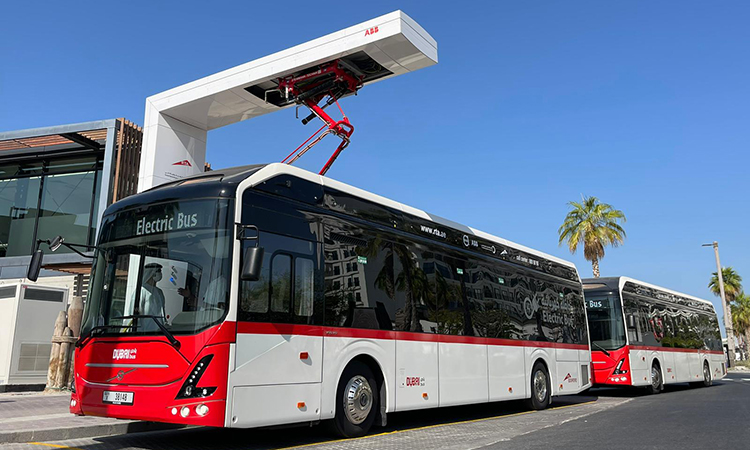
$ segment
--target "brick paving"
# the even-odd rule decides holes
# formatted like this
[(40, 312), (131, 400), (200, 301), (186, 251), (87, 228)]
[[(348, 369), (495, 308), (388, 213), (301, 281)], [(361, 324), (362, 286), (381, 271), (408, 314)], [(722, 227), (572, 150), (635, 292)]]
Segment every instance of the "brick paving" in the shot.
[(20, 393), (2, 393), (0, 397), (0, 444), (14, 443), (43, 440), (54, 440), (108, 435), (175, 427), (171, 425), (96, 417), (81, 417), (70, 414), (68, 409), (70, 394)]

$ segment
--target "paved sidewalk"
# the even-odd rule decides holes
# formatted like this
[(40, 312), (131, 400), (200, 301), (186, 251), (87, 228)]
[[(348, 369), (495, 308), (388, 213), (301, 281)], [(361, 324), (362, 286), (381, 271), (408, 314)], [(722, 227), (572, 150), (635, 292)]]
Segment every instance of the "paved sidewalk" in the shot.
[(0, 444), (82, 438), (158, 430), (179, 427), (175, 425), (97, 417), (81, 417), (70, 414), (68, 410), (70, 394), (16, 393), (2, 393), (0, 397)]

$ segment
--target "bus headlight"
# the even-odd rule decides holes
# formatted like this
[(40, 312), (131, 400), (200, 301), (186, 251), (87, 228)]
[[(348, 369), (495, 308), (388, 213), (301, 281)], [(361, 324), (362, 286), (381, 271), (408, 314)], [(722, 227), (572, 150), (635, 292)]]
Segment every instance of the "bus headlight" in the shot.
[(212, 359), (214, 355), (212, 354), (201, 358), (190, 370), (185, 381), (178, 392), (176, 399), (183, 399), (201, 397), (206, 397), (211, 395), (216, 391), (217, 387), (196, 387)]
[(183, 406), (180, 411), (180, 415), (184, 418), (188, 417), (190, 411), (189, 407), (185, 406)]
[(622, 358), (618, 363), (613, 373), (615, 375), (627, 374), (628, 372), (628, 370), (622, 370), (622, 367), (624, 363), (624, 358)]

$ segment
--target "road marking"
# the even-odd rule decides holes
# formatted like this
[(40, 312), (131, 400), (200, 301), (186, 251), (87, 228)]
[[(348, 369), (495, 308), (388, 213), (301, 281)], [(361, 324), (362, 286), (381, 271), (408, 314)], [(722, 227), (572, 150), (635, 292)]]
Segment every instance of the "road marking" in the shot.
[(71, 447), (63, 445), (52, 444), (48, 443), (36, 442), (29, 442), (28, 444), (44, 446), (56, 448), (60, 449), (75, 450), (83, 450), (75, 447)]
[(747, 382), (750, 381), (750, 378), (742, 378), (742, 382), (743, 381)]
[[(310, 447), (327, 444), (338, 443), (361, 440), (390, 435), (411, 431), (416, 431), (442, 427), (456, 425), (474, 423), (503, 418), (512, 417), (541, 412), (580, 406), (596, 403), (596, 401), (590, 401), (581, 403), (556, 407), (551, 408), (544, 410), (533, 410), (484, 418), (475, 419), (446, 423), (399, 430), (354, 438), (339, 439), (279, 448), (274, 450), (287, 450)], [(71, 449), (74, 450), (82, 450), (80, 449)]]

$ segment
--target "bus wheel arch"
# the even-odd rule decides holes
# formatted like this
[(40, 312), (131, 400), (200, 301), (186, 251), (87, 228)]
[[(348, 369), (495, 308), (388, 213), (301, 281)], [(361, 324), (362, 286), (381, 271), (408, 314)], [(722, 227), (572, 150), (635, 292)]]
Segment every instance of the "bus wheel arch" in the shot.
[(657, 394), (663, 390), (664, 384), (664, 379), (662, 367), (660, 362), (658, 358), (654, 357), (651, 361), (651, 382), (647, 388), (647, 391), (651, 394)]
[[(384, 425), (386, 421), (386, 392), (385, 379), (382, 369), (376, 359), (366, 354), (361, 354), (346, 362), (339, 377), (335, 397), (335, 404), (334, 417), (332, 421), (333, 429), (338, 435), (348, 438), (361, 436), (367, 433), (372, 425), (379, 424)], [(343, 406), (349, 401), (349, 408)]]
[(703, 377), (701, 381), (696, 382), (692, 382), (689, 384), (693, 387), (710, 387), (713, 383), (713, 377), (711, 371), (711, 367), (708, 359), (704, 358), (702, 366), (702, 373)]
[(354, 361), (359, 361), (367, 365), (374, 374), (377, 385), (379, 396), (379, 406), (374, 424), (381, 426), (386, 426), (387, 422), (387, 417), (386, 413), (388, 404), (387, 396), (388, 390), (386, 379), (383, 368), (376, 358), (368, 354), (361, 354), (351, 359), (347, 365), (352, 363)]
[(538, 410), (546, 409), (551, 404), (552, 392), (552, 386), (551, 375), (549, 369), (549, 365), (543, 357), (537, 357), (532, 365), (531, 375), (529, 380), (530, 396), (527, 401), (528, 405), (531, 409)]

